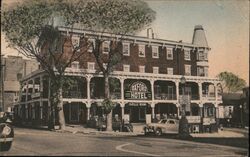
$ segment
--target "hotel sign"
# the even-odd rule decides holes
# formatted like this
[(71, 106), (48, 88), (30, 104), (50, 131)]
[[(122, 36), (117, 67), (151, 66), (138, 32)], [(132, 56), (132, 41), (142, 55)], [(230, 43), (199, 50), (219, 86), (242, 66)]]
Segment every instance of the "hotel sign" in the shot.
[(149, 92), (147, 87), (145, 83), (141, 82), (135, 82), (130, 86), (130, 90), (125, 92), (125, 98), (128, 99), (144, 100), (152, 99), (151, 98), (151, 92)]

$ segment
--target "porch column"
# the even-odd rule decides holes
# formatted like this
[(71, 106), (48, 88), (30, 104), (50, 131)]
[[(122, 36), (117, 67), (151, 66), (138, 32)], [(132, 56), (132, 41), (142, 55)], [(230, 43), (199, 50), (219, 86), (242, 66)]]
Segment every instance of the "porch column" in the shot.
[(175, 82), (176, 90), (176, 100), (179, 101), (179, 81), (176, 80)]
[(151, 86), (152, 100), (153, 104), (154, 102), (154, 98), (155, 100), (154, 93), (154, 80), (150, 80)]
[(199, 92), (199, 100), (202, 100), (202, 82), (198, 82)]
[(39, 104), (40, 108), (40, 118), (42, 121), (43, 117), (43, 106), (42, 101), (38, 102), (41, 104)]
[(87, 111), (87, 120), (91, 119), (90, 118), (90, 109), (91, 105), (88, 101), (88, 103), (86, 103)]
[(24, 116), (26, 116), (26, 120), (28, 120), (28, 104), (25, 104), (26, 115)]
[(90, 100), (91, 99), (90, 94), (90, 82), (92, 77), (88, 75), (86, 78), (87, 82), (87, 99)]
[(33, 86), (32, 90), (32, 94), (35, 93), (35, 79), (32, 79), (32, 86)]
[(122, 120), (124, 119), (124, 107), (125, 107), (124, 103), (122, 103), (120, 104), (121, 108), (121, 112)]
[(28, 82), (26, 80), (26, 91), (25, 95), (26, 93), (25, 97), (25, 101), (27, 104), (28, 98)]
[(42, 95), (43, 89), (43, 76), (40, 76), (40, 92)]
[(121, 86), (121, 100), (124, 101), (124, 78), (119, 78)]
[(201, 118), (204, 117), (203, 110), (203, 104), (199, 104), (200, 114)]
[(155, 104), (153, 102), (151, 105), (151, 109), (152, 119), (155, 119)]
[(180, 104), (178, 103), (176, 103), (177, 111), (177, 117), (180, 119), (181, 118), (180, 113)]

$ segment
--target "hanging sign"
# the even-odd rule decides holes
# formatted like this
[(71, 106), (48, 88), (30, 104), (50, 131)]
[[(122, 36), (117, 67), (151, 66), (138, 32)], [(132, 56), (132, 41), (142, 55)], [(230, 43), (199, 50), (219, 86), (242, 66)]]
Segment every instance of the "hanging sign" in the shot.
[(130, 99), (134, 99), (139, 100), (137, 99), (144, 100), (151, 99), (151, 94), (148, 90), (147, 85), (146, 87), (145, 83), (141, 82), (134, 82), (130, 87), (130, 91), (126, 91), (125, 94), (125, 98)]

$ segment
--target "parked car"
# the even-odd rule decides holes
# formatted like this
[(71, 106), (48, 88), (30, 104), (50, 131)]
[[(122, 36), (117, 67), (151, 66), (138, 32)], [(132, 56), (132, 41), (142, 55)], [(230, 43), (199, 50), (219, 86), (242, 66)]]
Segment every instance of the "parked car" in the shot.
[(144, 130), (144, 134), (147, 135), (150, 133), (154, 133), (154, 134), (159, 136), (163, 134), (178, 134), (179, 130), (179, 120), (175, 119), (163, 119), (158, 122), (156, 123), (150, 123), (146, 125), (143, 129)]
[(3, 151), (8, 151), (11, 147), (13, 141), (14, 135), (14, 131), (9, 118), (6, 113), (2, 112), (0, 112), (0, 150)]

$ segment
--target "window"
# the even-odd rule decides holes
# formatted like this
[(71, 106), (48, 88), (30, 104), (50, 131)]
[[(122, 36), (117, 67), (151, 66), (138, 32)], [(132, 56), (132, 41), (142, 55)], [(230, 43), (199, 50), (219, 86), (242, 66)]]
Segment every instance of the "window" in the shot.
[(197, 76), (206, 76), (207, 78), (208, 74), (208, 67), (197, 67)]
[(80, 50), (79, 45), (80, 47), (80, 38), (77, 36), (72, 36), (72, 41), (73, 49), (76, 49), (77, 47), (77, 52), (81, 51)]
[(130, 44), (128, 43), (123, 43), (123, 55), (125, 56), (129, 56), (130, 54)]
[(207, 77), (208, 77), (208, 67), (204, 67), (204, 76)]
[(154, 74), (158, 74), (159, 72), (159, 67), (153, 67), (153, 72)]
[(102, 45), (103, 47), (103, 52), (104, 54), (108, 54), (110, 50), (110, 41), (104, 41)]
[(139, 55), (139, 57), (145, 57), (145, 45), (139, 45), (138, 47), (139, 51), (138, 49)]
[(95, 47), (95, 39), (88, 39), (88, 52), (93, 52), (93, 50)]
[(173, 68), (167, 68), (167, 74), (172, 75), (173, 75)]
[(170, 120), (169, 119), (168, 124), (174, 124), (176, 123), (172, 120)]
[(173, 60), (173, 53), (172, 48), (168, 48), (166, 49), (167, 53), (167, 59), (169, 60)]
[(152, 46), (152, 58), (159, 58), (158, 46)]
[(95, 70), (95, 63), (91, 62), (88, 62), (88, 69), (91, 70)]
[(204, 61), (204, 60), (208, 60), (208, 55), (207, 51), (199, 50), (197, 54), (197, 60)]
[(144, 73), (145, 71), (145, 66), (139, 66), (139, 71), (140, 73)]
[(191, 60), (190, 57), (190, 50), (185, 50), (184, 48), (184, 60)]
[(185, 65), (185, 75), (191, 75), (191, 65)]
[(123, 65), (123, 71), (126, 72), (130, 72), (130, 65)]
[(77, 61), (71, 63), (71, 68), (78, 69), (79, 69), (79, 62), (75, 62)]

